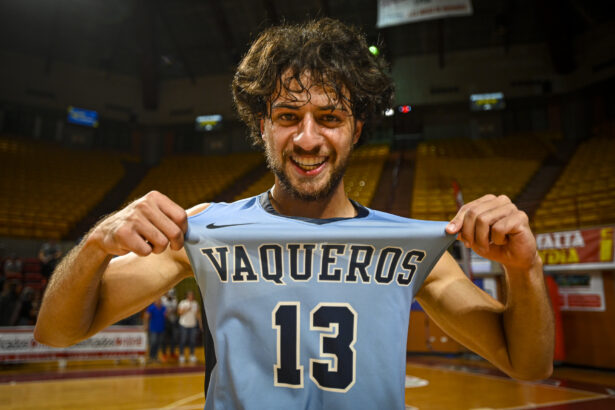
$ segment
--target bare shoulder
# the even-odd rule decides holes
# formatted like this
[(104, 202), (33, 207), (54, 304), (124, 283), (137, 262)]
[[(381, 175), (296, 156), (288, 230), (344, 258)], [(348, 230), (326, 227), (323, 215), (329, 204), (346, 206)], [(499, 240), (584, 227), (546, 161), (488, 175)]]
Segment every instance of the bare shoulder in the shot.
[(186, 212), (188, 216), (192, 216), (204, 211), (206, 209), (207, 209), (210, 204), (208, 203), (202, 203), (197, 205), (196, 205), (186, 210)]

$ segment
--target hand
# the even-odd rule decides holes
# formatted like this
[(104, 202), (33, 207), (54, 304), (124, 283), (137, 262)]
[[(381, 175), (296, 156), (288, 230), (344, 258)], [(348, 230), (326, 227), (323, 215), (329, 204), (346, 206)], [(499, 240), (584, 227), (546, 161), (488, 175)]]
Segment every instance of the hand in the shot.
[(166, 196), (156, 191), (152, 191), (131, 203), (123, 209), (105, 219), (95, 227), (88, 239), (96, 242), (109, 255), (122, 255), (132, 252), (140, 256), (146, 256), (152, 253), (158, 254), (163, 252), (170, 245), (171, 249), (178, 250), (182, 248), (184, 236), (187, 229), (187, 215), (184, 209), (175, 203)]
[(497, 196), (487, 195), (464, 205), (446, 227), (447, 233), (451, 234), (458, 233), (458, 239), (463, 241), (465, 246), (471, 248), (480, 256), (500, 263), (508, 267), (528, 269), (535, 263), (537, 253), (536, 242), (529, 226), (528, 216), (514, 205), (506, 195)]

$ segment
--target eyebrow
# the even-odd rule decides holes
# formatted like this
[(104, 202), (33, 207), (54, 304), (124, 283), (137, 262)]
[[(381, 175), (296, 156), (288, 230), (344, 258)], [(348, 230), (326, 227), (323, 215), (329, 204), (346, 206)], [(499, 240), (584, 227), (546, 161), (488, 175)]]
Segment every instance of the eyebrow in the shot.
[[(298, 105), (294, 105), (289, 103), (280, 102), (282, 103), (274, 103), (271, 108), (273, 111), (273, 109), (284, 108), (288, 109), (297, 110), (305, 104)], [(332, 105), (328, 105), (326, 106), (318, 107), (319, 112), (320, 111), (333, 111), (337, 110), (345, 112), (349, 111), (343, 106)]]

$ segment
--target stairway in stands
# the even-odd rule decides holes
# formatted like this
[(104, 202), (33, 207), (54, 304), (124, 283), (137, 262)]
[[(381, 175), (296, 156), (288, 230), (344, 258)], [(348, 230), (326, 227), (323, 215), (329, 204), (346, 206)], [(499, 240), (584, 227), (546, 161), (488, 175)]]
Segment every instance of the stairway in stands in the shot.
[(543, 199), (557, 180), (575, 151), (577, 146), (577, 141), (563, 140), (557, 142), (557, 151), (546, 158), (542, 165), (527, 184), (523, 190), (514, 200), (517, 206), (531, 217), (535, 212)]
[(80, 221), (76, 225), (68, 234), (66, 239), (77, 239), (81, 237), (105, 215), (107, 215), (119, 209), (132, 191), (144, 177), (150, 168), (146, 165), (132, 161), (123, 161), (124, 171), (124, 175), (120, 181), (116, 184), (96, 206), (92, 208), (88, 214)]
[(391, 152), (384, 166), (377, 190), (371, 205), (371, 208), (405, 217), (409, 217), (411, 199), (413, 190), (414, 174), (414, 163), (416, 156), (416, 150), (400, 149)]
[(243, 192), (248, 187), (261, 178), (265, 173), (269, 172), (265, 162), (258, 162), (260, 163), (237, 180), (226, 189), (214, 198), (212, 202), (231, 202), (235, 200), (237, 196)]

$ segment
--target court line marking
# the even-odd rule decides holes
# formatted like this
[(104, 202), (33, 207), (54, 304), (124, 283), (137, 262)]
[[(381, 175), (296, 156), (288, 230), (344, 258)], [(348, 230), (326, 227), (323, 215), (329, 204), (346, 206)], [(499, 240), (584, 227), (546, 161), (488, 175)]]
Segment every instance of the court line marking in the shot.
[(534, 403), (522, 406), (499, 408), (496, 410), (520, 410), (535, 409), (539, 409), (545, 406), (550, 406), (562, 404), (578, 403), (580, 402), (591, 401), (608, 398), (611, 396), (603, 395), (602, 396), (586, 398), (580, 398), (567, 400), (563, 400), (551, 402), (539, 403)]
[(460, 373), (467, 375), (480, 377), (512, 383), (516, 383), (531, 386), (538, 386), (555, 390), (563, 390), (585, 394), (591, 397), (595, 397), (599, 398), (610, 397), (607, 395), (598, 393), (569, 387), (559, 386), (555, 386), (539, 382), (534, 382), (512, 379), (504, 377), (480, 373), (473, 373), (455, 369), (450, 369), (438, 366), (433, 366), (411, 363), (406, 366), (414, 366), (427, 369), (445, 371)]
[(33, 380), (9, 382), (5, 383), (0, 383), (0, 387), (16, 384), (51, 383), (78, 382), (83, 382), (95, 380), (102, 380), (118, 378), (140, 378), (138, 377), (149, 378), (174, 377), (204, 377), (205, 375), (201, 372), (194, 371), (196, 372), (176, 373), (146, 374), (111, 375), (106, 375), (93, 377), (79, 378), (56, 378), (41, 380)]
[[(162, 409), (175, 409), (185, 404), (193, 401), (200, 398), (204, 398), (204, 394), (205, 393), (202, 392), (195, 394), (176, 401), (169, 404), (163, 407), (160, 408)], [(201, 405), (199, 405), (200, 409)], [(192, 408), (193, 406), (189, 407)]]

